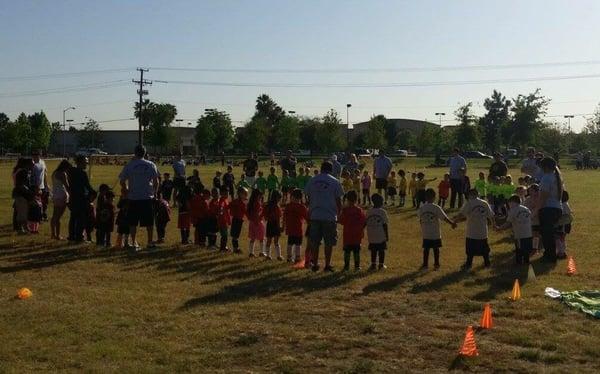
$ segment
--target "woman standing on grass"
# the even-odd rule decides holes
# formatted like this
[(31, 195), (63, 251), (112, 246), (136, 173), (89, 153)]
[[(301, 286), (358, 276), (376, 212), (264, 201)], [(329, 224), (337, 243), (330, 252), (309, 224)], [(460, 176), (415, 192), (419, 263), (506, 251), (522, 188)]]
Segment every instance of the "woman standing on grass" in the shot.
[(557, 259), (555, 237), (556, 225), (562, 214), (562, 205), (561, 201), (563, 189), (563, 183), (562, 176), (555, 160), (547, 156), (540, 162), (540, 166), (543, 172), (539, 186), (539, 198), (537, 206), (539, 207), (538, 215), (540, 224), (541, 238), (545, 250), (543, 256), (546, 261), (555, 263)]
[(60, 233), (60, 221), (66, 209), (69, 200), (69, 196), (68, 192), (69, 186), (67, 171), (71, 168), (71, 164), (66, 160), (63, 159), (52, 174), (51, 178), (52, 180), (52, 199), (54, 208), (52, 217), (50, 222), (51, 234), (51, 239), (62, 240)]
[(13, 170), (13, 174), (12, 174), (14, 186), (12, 193), (12, 196), (14, 200), (13, 209), (13, 228), (20, 234), (25, 234), (28, 232), (27, 225), (29, 206), (29, 202), (33, 199), (32, 182), (32, 177), (33, 163), (32, 159), (28, 159), (20, 158)]

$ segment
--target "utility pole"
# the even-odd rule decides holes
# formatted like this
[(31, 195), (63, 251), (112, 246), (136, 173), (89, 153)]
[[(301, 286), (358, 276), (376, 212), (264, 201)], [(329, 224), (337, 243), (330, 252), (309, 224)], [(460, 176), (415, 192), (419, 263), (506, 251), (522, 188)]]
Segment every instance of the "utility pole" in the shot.
[(438, 112), (434, 114), (437, 116), (439, 116), (439, 125), (441, 129), (442, 126), (442, 116), (445, 116), (446, 113), (442, 112)]
[(140, 84), (137, 92), (139, 96), (138, 119), (138, 145), (143, 145), (143, 96), (148, 95), (148, 91), (143, 89), (144, 85), (151, 85), (153, 81), (145, 80), (143, 79), (144, 72), (148, 72), (148, 69), (140, 68), (135, 69), (140, 72), (140, 77), (139, 81), (132, 80), (133, 83)]
[(574, 115), (564, 115), (564, 118), (568, 119), (568, 130), (570, 134), (571, 132), (571, 119), (574, 118)]
[(351, 104), (346, 104), (347, 112), (346, 134), (347, 146), (347, 151), (349, 152), (351, 148), (350, 141), (350, 136), (349, 117), (349, 108), (353, 105)]

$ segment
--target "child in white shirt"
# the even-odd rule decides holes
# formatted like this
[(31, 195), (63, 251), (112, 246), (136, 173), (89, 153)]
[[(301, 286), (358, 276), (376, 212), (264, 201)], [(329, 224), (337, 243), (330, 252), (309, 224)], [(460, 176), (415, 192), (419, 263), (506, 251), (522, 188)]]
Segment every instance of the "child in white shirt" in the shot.
[(456, 227), (456, 224), (448, 218), (446, 214), (440, 206), (434, 203), (436, 196), (436, 192), (430, 188), (425, 191), (425, 196), (426, 202), (419, 208), (418, 213), (422, 232), (423, 240), (422, 244), (423, 250), (423, 263), (421, 269), (427, 269), (430, 249), (433, 249), (434, 257), (434, 267), (436, 271), (440, 266), (439, 257), (439, 250), (442, 246), (440, 226), (440, 220), (444, 220), (454, 228)]
[(484, 266), (487, 267), (491, 266), (489, 257), (490, 249), (488, 241), (488, 227), (494, 217), (494, 213), (487, 202), (479, 198), (478, 193), (476, 189), (472, 189), (468, 191), (468, 199), (454, 219), (455, 222), (467, 221), (466, 228), (466, 261), (463, 267), (465, 271), (472, 267), (473, 256), (482, 256), (484, 260)]
[(508, 199), (509, 209), (506, 222), (502, 225), (497, 227), (497, 230), (504, 230), (512, 227), (515, 242), (516, 264), (529, 264), (529, 259), (530, 253), (533, 247), (532, 223), (532, 213), (527, 207), (521, 204), (521, 198), (517, 195), (513, 195)]
[(371, 265), (370, 270), (377, 270), (377, 260), (379, 260), (378, 269), (387, 269), (384, 263), (385, 257), (385, 252), (387, 248), (388, 234), (388, 217), (386, 212), (382, 207), (384, 203), (383, 197), (380, 194), (376, 193), (371, 196), (373, 207), (367, 212), (366, 221), (367, 236), (369, 241), (369, 249), (371, 252)]

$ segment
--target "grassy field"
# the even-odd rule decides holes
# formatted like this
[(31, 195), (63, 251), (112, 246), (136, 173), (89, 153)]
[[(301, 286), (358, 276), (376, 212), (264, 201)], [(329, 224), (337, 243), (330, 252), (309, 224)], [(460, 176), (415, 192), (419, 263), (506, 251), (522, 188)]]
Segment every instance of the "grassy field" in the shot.
[[(442, 269), (419, 272), (421, 258), (419, 225), (413, 209), (391, 208), (391, 243), (387, 258), (388, 270), (378, 272), (316, 273), (294, 269), (277, 261), (267, 262), (242, 255), (212, 253), (192, 246), (179, 247), (175, 221), (169, 227), (168, 244), (151, 253), (128, 254), (49, 241), (47, 224), (38, 237), (18, 237), (11, 232), (10, 167), (0, 166), (1, 187), (0, 295), (0, 372), (17, 373), (39, 370), (106, 372), (170, 372), (275, 373), (338, 372), (351, 373), (386, 372), (441, 372), (453, 368), (484, 372), (597, 372), (600, 368), (600, 322), (542, 295), (547, 285), (562, 290), (595, 289), (600, 283), (600, 258), (598, 249), (600, 209), (594, 198), (600, 190), (600, 173), (564, 170), (576, 221), (567, 245), (577, 262), (579, 275), (567, 277), (565, 261), (553, 267), (534, 259), (538, 282), (526, 282), (527, 268), (513, 266), (512, 245), (507, 233), (491, 233), (492, 267), (484, 270), (478, 258), (471, 273), (458, 271), (464, 260), (464, 223), (453, 231), (446, 225), (443, 229)], [(485, 302), (493, 304), (495, 328), (475, 334), (480, 355), (473, 359), (456, 359), (467, 325), (477, 325)], [(116, 183), (117, 168), (93, 166), (93, 184)], [(523, 299), (515, 303), (507, 300), (515, 278), (521, 279)], [(23, 301), (13, 299), (19, 287), (30, 287), (34, 297)], [(410, 160), (399, 166), (407, 170), (422, 169), (427, 160)], [(215, 167), (201, 167), (203, 180), (213, 176)], [(338, 247), (334, 254), (334, 263), (339, 271), (343, 255)], [(425, 169), (427, 175), (440, 177), (446, 169)], [(469, 172), (473, 178), (478, 170), (473, 166)], [(363, 267), (367, 266), (365, 250)]]

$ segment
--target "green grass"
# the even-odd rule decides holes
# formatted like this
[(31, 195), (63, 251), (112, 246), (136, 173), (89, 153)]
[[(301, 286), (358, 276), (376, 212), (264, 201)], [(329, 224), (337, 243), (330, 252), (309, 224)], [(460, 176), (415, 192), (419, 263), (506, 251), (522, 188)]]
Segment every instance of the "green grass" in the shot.
[[(283, 264), (209, 252), (191, 246), (179, 247), (175, 221), (169, 225), (168, 244), (155, 252), (132, 255), (49, 241), (47, 224), (38, 237), (18, 237), (10, 232), (10, 165), (1, 165), (0, 176), (5, 182), (0, 187), (0, 306), (0, 372), (17, 373), (39, 370), (109, 372), (256, 372), (273, 373), (340, 372), (344, 373), (445, 371), (452, 368), (475, 371), (548, 372), (590, 372), (598, 370), (600, 323), (542, 295), (546, 285), (562, 290), (593, 289), (600, 284), (600, 261), (598, 253), (600, 209), (594, 199), (600, 189), (600, 173), (564, 170), (576, 218), (572, 235), (568, 239), (570, 253), (576, 257), (579, 275), (568, 278), (564, 261), (553, 267), (534, 261), (538, 282), (526, 283), (527, 268), (515, 268), (507, 233), (491, 233), (493, 268), (484, 270), (477, 261), (471, 274), (458, 272), (464, 257), (464, 225), (453, 231), (445, 225), (441, 270), (417, 272), (421, 260), (420, 233), (414, 210), (390, 208), (392, 240), (388, 254), (388, 270), (380, 272), (317, 274), (292, 269)], [(456, 356), (468, 324), (477, 325), (485, 302), (492, 302), (495, 328), (475, 334), (480, 356), (474, 359), (463, 359)], [(114, 185), (118, 168), (93, 166), (93, 185), (104, 182)], [(507, 301), (515, 277), (523, 281), (522, 300), (515, 303)], [(33, 298), (21, 302), (13, 298), (19, 287), (30, 287)], [(423, 167), (428, 160), (409, 160), (398, 166), (410, 170)], [(214, 174), (215, 166), (199, 168), (205, 181)], [(334, 253), (334, 264), (339, 269), (343, 257), (339, 248)], [(440, 177), (446, 169), (426, 169), (426, 174)], [(477, 167), (471, 167), (470, 176), (475, 176)]]

